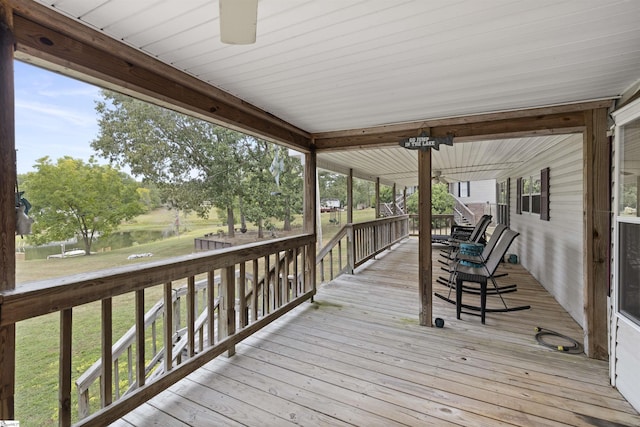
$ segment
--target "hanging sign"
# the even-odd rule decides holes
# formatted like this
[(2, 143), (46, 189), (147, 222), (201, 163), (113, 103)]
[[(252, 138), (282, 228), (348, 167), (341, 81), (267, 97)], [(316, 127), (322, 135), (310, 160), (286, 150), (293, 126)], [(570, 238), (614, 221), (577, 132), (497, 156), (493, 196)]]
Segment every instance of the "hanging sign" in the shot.
[(441, 144), (453, 146), (453, 134), (448, 134), (444, 137), (432, 137), (427, 135), (423, 132), (420, 136), (407, 138), (400, 141), (399, 143), (403, 148), (410, 149), (419, 149), (425, 151), (429, 148), (433, 148), (438, 151)]

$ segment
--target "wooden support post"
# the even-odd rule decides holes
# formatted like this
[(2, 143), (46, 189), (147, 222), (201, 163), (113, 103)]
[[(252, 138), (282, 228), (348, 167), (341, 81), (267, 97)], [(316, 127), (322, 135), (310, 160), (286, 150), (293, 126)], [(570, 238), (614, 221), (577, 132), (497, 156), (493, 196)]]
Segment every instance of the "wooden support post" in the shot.
[[(0, 160), (0, 291), (15, 289), (15, 186), (16, 180), (14, 109), (14, 72), (13, 68), (14, 48), (13, 19), (12, 9), (6, 0), (0, 0)], [(0, 420), (14, 420), (15, 368), (15, 325), (8, 325), (0, 328)]]
[(305, 284), (304, 292), (312, 290), (315, 295), (316, 287), (316, 243), (317, 238), (316, 191), (316, 151), (312, 151), (305, 155), (305, 168), (304, 172), (305, 176), (304, 185), (304, 222), (303, 227), (305, 233), (313, 233), (315, 236), (314, 243), (308, 246), (305, 252)]
[(419, 191), (419, 287), (420, 309), (419, 317), (420, 325), (425, 326), (432, 326), (432, 306), (433, 302), (432, 287), (432, 256), (431, 233), (431, 148), (424, 151), (420, 150), (418, 155)]
[(102, 343), (101, 347), (102, 359), (102, 364), (101, 368), (102, 372), (101, 391), (101, 407), (106, 407), (112, 403), (113, 381), (112, 345), (112, 326), (113, 322), (112, 309), (112, 298), (107, 298), (102, 301), (101, 317), (102, 327)]
[(164, 285), (164, 320), (163, 324), (165, 353), (164, 368), (165, 372), (169, 372), (172, 370), (173, 356), (173, 310), (172, 297), (173, 291), (171, 282), (166, 282)]
[(396, 197), (397, 188), (396, 187), (396, 183), (394, 183), (392, 189), (392, 212), (394, 216), (398, 214), (397, 210)]
[(375, 219), (380, 218), (380, 178), (378, 177), (376, 178), (375, 187)]
[(353, 169), (349, 169), (349, 173), (347, 176), (347, 223), (353, 223)]
[(145, 313), (144, 306), (144, 289), (135, 291), (135, 311), (136, 333), (136, 380), (137, 388), (144, 386), (146, 378), (145, 344), (144, 317)]
[(584, 221), (584, 308), (585, 312), (584, 333), (584, 343), (585, 353), (592, 358), (606, 360), (608, 356), (607, 304), (609, 284), (609, 250), (611, 242), (610, 211), (610, 155), (611, 149), (607, 135), (608, 111), (604, 108), (585, 111), (585, 128), (583, 141)]
[(58, 393), (59, 397), (59, 426), (71, 426), (71, 401), (72, 379), (72, 309), (65, 309), (60, 312), (60, 341), (59, 364), (59, 388)]

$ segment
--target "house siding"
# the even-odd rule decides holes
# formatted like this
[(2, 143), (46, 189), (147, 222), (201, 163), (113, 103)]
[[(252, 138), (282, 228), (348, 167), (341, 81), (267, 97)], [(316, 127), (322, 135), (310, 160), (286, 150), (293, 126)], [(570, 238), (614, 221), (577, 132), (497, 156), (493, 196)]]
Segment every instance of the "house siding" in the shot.
[(616, 376), (615, 384), (619, 391), (629, 402), (635, 408), (640, 410), (640, 368), (640, 340), (638, 340), (638, 328), (629, 324), (626, 319), (621, 318), (617, 323), (616, 343), (617, 347), (616, 351), (617, 355), (615, 376)]
[[(510, 199), (510, 208), (511, 228), (521, 233), (508, 252), (517, 255), (520, 263), (544, 286), (576, 321), (579, 325), (584, 326), (583, 295), (583, 219), (582, 134), (559, 137), (557, 144), (500, 179), (511, 178)], [(526, 213), (516, 214), (516, 186), (517, 178), (539, 175), (541, 169), (550, 167), (550, 221), (540, 220), (540, 215)]]

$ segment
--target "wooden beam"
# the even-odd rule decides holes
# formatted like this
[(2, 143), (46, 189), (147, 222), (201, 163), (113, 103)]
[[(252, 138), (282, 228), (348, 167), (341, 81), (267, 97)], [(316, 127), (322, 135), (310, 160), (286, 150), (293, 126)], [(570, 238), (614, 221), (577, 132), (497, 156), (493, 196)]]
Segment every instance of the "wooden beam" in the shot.
[(607, 135), (608, 113), (606, 108), (584, 112), (586, 125), (583, 142), (584, 222), (584, 310), (585, 314), (584, 335), (585, 353), (592, 358), (606, 360), (608, 356), (607, 305), (609, 285), (609, 250), (611, 242), (610, 207), (610, 158), (611, 148)]
[(418, 159), (419, 179), (418, 189), (419, 193), (419, 271), (419, 298), (420, 304), (419, 319), (420, 325), (432, 327), (433, 296), (432, 285), (432, 255), (431, 232), (431, 149), (424, 151), (419, 151)]
[[(5, 0), (0, 0), (0, 160), (0, 227), (0, 291), (15, 289), (15, 194), (16, 172), (15, 149), (14, 107), (14, 72), (13, 68), (14, 42), (12, 14), (11, 8)], [(15, 325), (11, 324), (0, 328), (0, 420), (14, 420), (15, 371)]]
[(32, 1), (22, 0), (11, 0), (15, 7), (14, 16), (15, 33), (18, 52), (37, 59), (36, 63), (47, 66), (43, 61), (60, 70), (75, 72), (74, 76), (90, 82), (131, 94), (199, 117), (303, 151), (309, 150), (310, 134), (246, 102), (174, 68), (141, 52)]
[(461, 121), (462, 118), (452, 119), (450, 123), (446, 121), (438, 121), (439, 125), (428, 121), (414, 122), (412, 126), (405, 125), (398, 127), (389, 126), (378, 128), (363, 129), (353, 132), (314, 134), (316, 149), (320, 151), (330, 151), (351, 149), (375, 148), (397, 146), (400, 140), (419, 135), (424, 129), (430, 129), (430, 136), (445, 136), (451, 133), (455, 138), (455, 142), (466, 142), (478, 140), (520, 137), (521, 136), (546, 135), (582, 132), (584, 128), (584, 114), (581, 110), (563, 113), (543, 114), (532, 116), (508, 118), (496, 118), (492, 116), (482, 119), (485, 116), (472, 116), (476, 121)]

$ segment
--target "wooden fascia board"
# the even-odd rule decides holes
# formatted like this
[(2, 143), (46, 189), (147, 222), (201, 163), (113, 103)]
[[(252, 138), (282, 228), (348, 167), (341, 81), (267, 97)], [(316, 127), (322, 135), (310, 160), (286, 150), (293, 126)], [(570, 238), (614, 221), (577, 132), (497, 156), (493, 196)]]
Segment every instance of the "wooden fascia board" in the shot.
[(349, 149), (376, 148), (394, 146), (402, 139), (419, 135), (423, 130), (434, 136), (445, 136), (449, 133), (454, 135), (458, 142), (539, 135), (547, 135), (563, 133), (574, 133), (583, 131), (585, 125), (583, 112), (596, 108), (610, 108), (614, 102), (608, 99), (584, 103), (513, 111), (415, 122), (377, 127), (313, 134), (317, 152)]
[(105, 86), (119, 88), (124, 92), (139, 94), (148, 99), (158, 100), (160, 104), (210, 120), (290, 147), (305, 152), (309, 150), (310, 134), (248, 103), (111, 38), (34, 2), (25, 0), (15, 0), (11, 2), (14, 9), (14, 25), (17, 51), (104, 82)]

